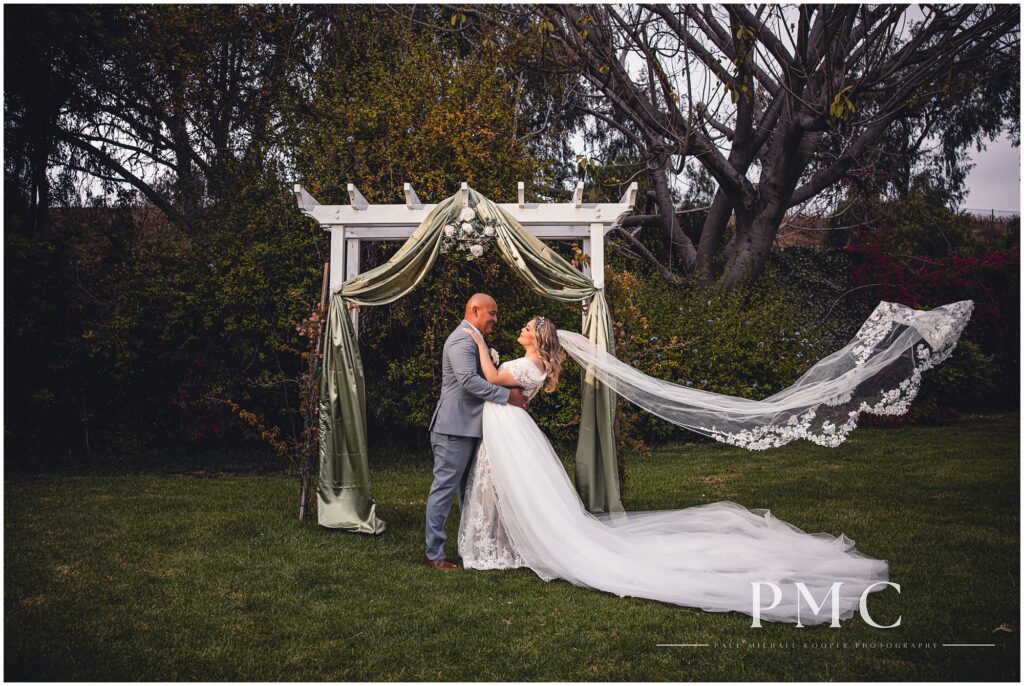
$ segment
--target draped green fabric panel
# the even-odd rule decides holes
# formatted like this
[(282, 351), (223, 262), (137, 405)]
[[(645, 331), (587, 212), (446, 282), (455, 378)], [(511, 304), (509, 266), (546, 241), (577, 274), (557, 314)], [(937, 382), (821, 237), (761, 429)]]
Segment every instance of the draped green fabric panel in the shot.
[(531, 234), (510, 215), (499, 206), (470, 188), (469, 193), (470, 204), (485, 223), (497, 219), (499, 224), (497, 246), (502, 256), (536, 292), (547, 297), (564, 302), (576, 302), (586, 299), (598, 291), (591, 280), (575, 268), (555, 251)]
[(385, 263), (371, 270), (354, 277), (342, 285), (340, 295), (348, 301), (360, 305), (384, 305), (399, 299), (414, 289), (430, 270), (439, 255), (444, 224), (450, 219), (451, 213), (460, 210), (456, 205), (456, 196), (452, 196), (438, 204), (427, 216), (394, 256)]
[[(581, 418), (576, 458), (575, 486), (589, 512), (620, 514), (624, 512), (619, 495), (620, 489), (615, 451), (614, 429), (613, 425), (617, 397), (613, 391), (595, 378), (593, 374), (584, 370), (583, 374), (581, 406)], [(582, 333), (597, 346), (614, 354), (614, 340), (608, 308), (603, 291), (597, 290), (587, 312)]]
[(318, 523), (323, 526), (374, 534), (383, 532), (386, 524), (376, 517), (374, 504), (371, 495), (365, 422), (365, 390), (363, 370), (356, 334), (343, 297), (331, 297), (329, 305), (320, 392), (319, 413), (320, 444), (319, 448), (320, 466), (318, 489)]
[[(331, 297), (326, 326), (328, 334), (321, 385), (320, 414), (320, 482), (318, 490), (318, 521), (322, 526), (366, 533), (381, 533), (386, 524), (377, 518), (371, 493), (368, 465), (364, 378), (357, 338), (347, 311), (350, 304), (371, 306), (391, 303), (414, 289), (437, 260), (445, 223), (452, 222), (462, 208), (457, 194), (439, 203), (389, 261), (344, 283)], [(496, 246), (503, 258), (538, 293), (560, 301), (574, 302), (592, 298), (583, 331), (594, 343), (612, 352), (613, 342), (609, 312), (602, 291), (572, 265), (523, 228), (512, 216), (477, 192), (469, 188), (469, 203), (485, 223), (497, 223)], [(614, 417), (614, 398), (612, 392), (585, 372), (584, 376), (579, 445), (577, 449), (577, 490), (590, 512), (621, 512), (612, 424)]]

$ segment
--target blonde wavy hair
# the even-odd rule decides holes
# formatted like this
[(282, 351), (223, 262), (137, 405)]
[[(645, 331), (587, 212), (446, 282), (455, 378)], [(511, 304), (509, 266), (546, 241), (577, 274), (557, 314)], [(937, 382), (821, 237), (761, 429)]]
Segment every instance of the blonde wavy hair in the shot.
[(557, 328), (553, 321), (542, 316), (536, 316), (531, 320), (534, 325), (535, 342), (547, 375), (543, 389), (549, 393), (554, 391), (557, 386), (561, 369), (566, 355), (559, 342), (557, 335)]

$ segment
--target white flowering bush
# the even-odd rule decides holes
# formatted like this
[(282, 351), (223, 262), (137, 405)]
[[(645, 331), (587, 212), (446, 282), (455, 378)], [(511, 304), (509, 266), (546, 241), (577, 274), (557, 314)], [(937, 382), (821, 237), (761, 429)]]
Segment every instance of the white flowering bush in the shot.
[(482, 257), (486, 251), (493, 243), (497, 235), (496, 225), (490, 223), (486, 224), (481, 221), (473, 208), (467, 207), (462, 209), (454, 220), (444, 226), (441, 244), (441, 252), (446, 254), (456, 252), (465, 253), (465, 259), (469, 261)]

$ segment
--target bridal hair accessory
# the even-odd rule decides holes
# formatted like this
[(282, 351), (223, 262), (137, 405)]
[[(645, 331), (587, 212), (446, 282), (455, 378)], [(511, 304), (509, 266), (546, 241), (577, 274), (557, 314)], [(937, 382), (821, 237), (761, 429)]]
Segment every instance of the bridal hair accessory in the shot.
[(496, 225), (482, 222), (473, 208), (465, 207), (457, 215), (453, 215), (452, 221), (443, 227), (440, 251), (445, 254), (455, 251), (464, 251), (466, 255), (465, 260), (471, 261), (482, 256), (486, 250), (495, 240), (497, 233)]

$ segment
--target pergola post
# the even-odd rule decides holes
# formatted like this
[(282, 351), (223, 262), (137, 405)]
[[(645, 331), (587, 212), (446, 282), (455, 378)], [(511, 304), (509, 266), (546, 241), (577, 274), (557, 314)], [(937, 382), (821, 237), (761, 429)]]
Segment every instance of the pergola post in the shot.
[[(346, 238), (345, 243), (345, 276), (343, 281), (347, 281), (360, 274), (360, 255), (361, 241), (357, 238)], [(349, 312), (354, 328), (358, 336), (358, 309), (351, 309)]]
[(331, 292), (335, 291), (345, 280), (345, 243), (344, 236), (345, 228), (342, 226), (329, 227), (331, 239), (330, 252), (330, 271), (329, 282)]
[(604, 241), (605, 231), (604, 224), (599, 222), (591, 223), (590, 230), (590, 273), (590, 277), (596, 287), (599, 288), (604, 288)]

